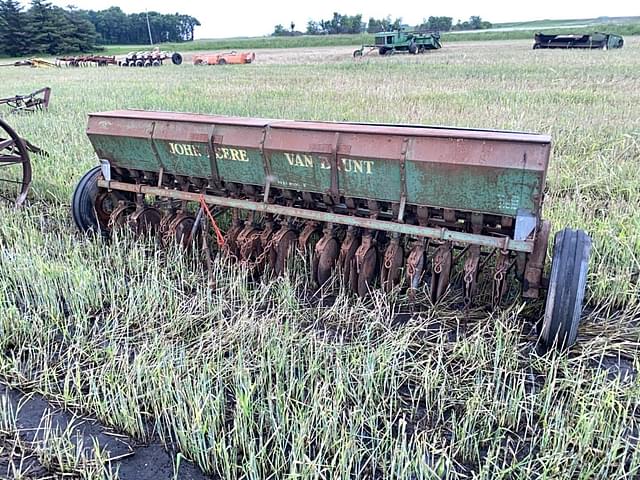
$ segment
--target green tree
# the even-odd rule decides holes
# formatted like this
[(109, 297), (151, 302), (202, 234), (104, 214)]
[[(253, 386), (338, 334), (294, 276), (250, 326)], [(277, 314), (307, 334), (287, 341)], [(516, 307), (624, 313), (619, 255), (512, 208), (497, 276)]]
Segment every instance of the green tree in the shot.
[(67, 47), (65, 51), (80, 52), (88, 52), (95, 49), (97, 38), (96, 28), (85, 13), (71, 8), (63, 12), (67, 19), (67, 21), (71, 27), (71, 32), (67, 40)]
[(71, 50), (71, 46), (69, 42), (73, 28), (65, 16), (63, 10), (57, 7), (53, 7), (50, 3), (43, 0), (32, 0), (31, 7), (28, 12), (28, 26), (27, 33), (29, 34), (30, 48), (31, 52), (44, 53), (54, 55), (62, 52)]
[(27, 32), (28, 21), (27, 16), (19, 2), (15, 0), (4, 0), (0, 2), (0, 18), (3, 22), (0, 26), (0, 51), (5, 55), (13, 57), (21, 56), (30, 53), (30, 44)]
[(453, 18), (451, 17), (442, 16), (438, 17), (430, 16), (428, 19), (424, 20), (422, 24), (417, 28), (422, 29), (440, 31), (451, 31)]
[(469, 21), (470, 27), (471, 29), (476, 30), (481, 28), (482, 26), (482, 20), (480, 16), (471, 16)]
[(471, 16), (469, 21), (461, 22), (459, 19), (456, 24), (453, 26), (452, 30), (474, 30), (492, 28), (492, 23), (482, 20), (480, 16)]
[(321, 33), (321, 28), (317, 21), (309, 20), (307, 24), (306, 34), (311, 35), (315, 35)]

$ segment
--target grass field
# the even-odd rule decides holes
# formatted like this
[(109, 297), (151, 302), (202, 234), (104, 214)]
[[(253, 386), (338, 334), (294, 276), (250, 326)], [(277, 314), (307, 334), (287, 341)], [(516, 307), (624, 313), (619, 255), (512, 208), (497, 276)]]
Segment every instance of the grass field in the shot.
[[(34, 158), (35, 178), (28, 207), (16, 212), (0, 206), (0, 376), (5, 382), (42, 393), (70, 409), (81, 411), (142, 442), (155, 432), (207, 472), (221, 478), (509, 478), (637, 478), (640, 473), (639, 349), (640, 341), (640, 38), (629, 37), (623, 49), (615, 51), (532, 51), (530, 41), (457, 42), (429, 55), (352, 60), (350, 47), (258, 51), (255, 65), (202, 68), (187, 65), (148, 69), (94, 68), (47, 70), (16, 68), (3, 70), (2, 96), (30, 91), (48, 84), (54, 90), (49, 112), (8, 118), (18, 132), (51, 154)], [(568, 225), (588, 230), (594, 241), (585, 315), (577, 346), (566, 356), (537, 354), (532, 316), (539, 315), (539, 305), (518, 304), (496, 312), (480, 308), (467, 313), (449, 307), (456, 302), (455, 291), (441, 304), (409, 312), (403, 296), (376, 294), (364, 301), (340, 293), (330, 307), (310, 302), (302, 257), (287, 277), (250, 286), (244, 271), (218, 259), (209, 273), (188, 255), (119, 237), (107, 244), (79, 236), (73, 227), (68, 203), (76, 181), (97, 162), (84, 133), (88, 111), (137, 108), (285, 118), (416, 123), (537, 131), (553, 135), (554, 151), (548, 178), (544, 215), (558, 229)], [(12, 415), (4, 411), (0, 431), (13, 432)]]

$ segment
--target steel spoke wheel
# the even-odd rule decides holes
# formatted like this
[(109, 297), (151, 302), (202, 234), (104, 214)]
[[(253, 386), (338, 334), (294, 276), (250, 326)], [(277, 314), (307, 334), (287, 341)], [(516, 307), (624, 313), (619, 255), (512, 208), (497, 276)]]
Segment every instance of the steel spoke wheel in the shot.
[(27, 148), (25, 143), (7, 123), (0, 119), (0, 198), (12, 203), (16, 206), (20, 206), (25, 202), (31, 182), (32, 174), (31, 165)]
[(544, 318), (541, 333), (541, 341), (548, 348), (554, 348), (563, 349), (571, 346), (576, 342), (586, 284), (588, 264), (592, 243), (590, 238), (583, 230), (564, 229), (557, 233), (555, 238), (551, 273)]

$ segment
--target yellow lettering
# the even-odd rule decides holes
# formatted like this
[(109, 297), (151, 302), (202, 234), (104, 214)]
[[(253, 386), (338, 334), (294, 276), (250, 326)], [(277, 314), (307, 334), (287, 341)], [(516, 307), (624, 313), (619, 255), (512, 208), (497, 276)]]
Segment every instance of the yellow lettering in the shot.
[(364, 160), (344, 157), (340, 159), (338, 166), (340, 171), (370, 175), (372, 173), (374, 162), (370, 160)]
[(284, 154), (289, 164), (289, 165), (293, 166), (295, 162), (295, 157), (293, 154), (287, 153), (285, 152)]
[(184, 155), (184, 146), (181, 144), (174, 144), (174, 146), (175, 154), (180, 155)]
[(173, 143), (169, 142), (169, 149), (170, 153), (174, 155), (189, 156), (202, 156), (202, 155), (199, 149), (196, 145), (188, 144), (183, 144)]
[(313, 157), (310, 155), (304, 155), (305, 165), (305, 166), (309, 168), (313, 168)]
[(217, 160), (228, 160), (245, 162), (249, 162), (248, 154), (246, 150), (230, 148), (222, 147), (216, 147), (215, 152), (215, 156)]

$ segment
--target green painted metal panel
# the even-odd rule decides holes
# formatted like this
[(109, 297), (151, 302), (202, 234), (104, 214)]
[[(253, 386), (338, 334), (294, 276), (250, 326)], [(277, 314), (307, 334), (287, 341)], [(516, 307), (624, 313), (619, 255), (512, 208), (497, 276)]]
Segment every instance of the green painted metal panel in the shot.
[(521, 169), (500, 169), (460, 164), (448, 164), (407, 161), (407, 191), (408, 203), (512, 216), (516, 215), (518, 209), (525, 209), (533, 212), (537, 209), (534, 201), (540, 194), (540, 172), (534, 172)]
[(99, 158), (107, 159), (114, 165), (132, 169), (136, 169), (150, 171), (159, 171), (162, 166), (158, 161), (153, 150), (150, 139), (120, 136), (101, 135), (93, 134), (90, 139)]
[(256, 185), (264, 185), (266, 181), (263, 158), (259, 150), (228, 146), (226, 145), (216, 145), (216, 160), (219, 176), (223, 181)]
[(285, 188), (298, 189), (320, 193), (329, 191), (331, 184), (331, 168), (326, 156), (309, 154), (282, 152), (271, 152), (269, 156), (271, 171), (274, 177), (274, 185)]
[(340, 159), (339, 182), (340, 189), (345, 195), (353, 197), (368, 198), (379, 200), (399, 202), (401, 194), (401, 182), (400, 165), (397, 160), (369, 159), (358, 159), (344, 157)]
[(159, 140), (155, 139), (154, 144), (159, 158), (164, 167), (165, 172), (174, 174), (205, 178), (211, 178), (211, 164), (206, 143), (190, 143), (174, 142), (167, 140)]

